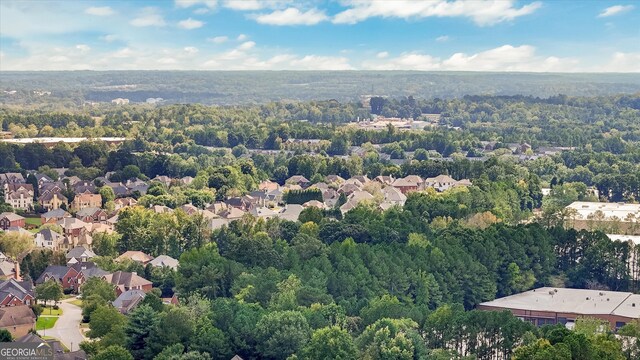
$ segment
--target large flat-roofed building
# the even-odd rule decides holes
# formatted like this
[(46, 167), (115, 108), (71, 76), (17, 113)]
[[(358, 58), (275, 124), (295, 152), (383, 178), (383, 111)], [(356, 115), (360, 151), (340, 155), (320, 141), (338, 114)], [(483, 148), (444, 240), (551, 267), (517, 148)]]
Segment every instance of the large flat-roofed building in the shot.
[(508, 310), (516, 317), (539, 326), (550, 324), (563, 324), (571, 328), (576, 319), (583, 317), (597, 318), (607, 321), (612, 329), (617, 329), (629, 322), (640, 317), (640, 294), (635, 294), (628, 292), (544, 287), (478, 304), (477, 308), (481, 310), (496, 311)]
[(601, 230), (610, 233), (636, 235), (640, 235), (640, 204), (620, 203), (590, 202), (583, 202), (577, 201), (567, 206), (568, 213), (566, 225), (577, 230)]

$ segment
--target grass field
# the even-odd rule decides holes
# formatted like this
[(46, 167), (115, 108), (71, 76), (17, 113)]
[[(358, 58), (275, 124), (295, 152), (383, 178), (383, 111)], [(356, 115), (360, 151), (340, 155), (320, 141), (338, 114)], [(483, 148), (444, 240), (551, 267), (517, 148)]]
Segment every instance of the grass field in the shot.
[(69, 303), (77, 306), (80, 307), (82, 306), (82, 301), (81, 299), (78, 299), (74, 300), (69, 302)]
[(53, 327), (58, 319), (58, 317), (56, 316), (41, 316), (37, 319), (36, 326), (36, 330), (38, 330), (49, 329)]
[(25, 223), (31, 225), (38, 227), (42, 225), (42, 222), (40, 218), (38, 217), (28, 217), (26, 218), (25, 219)]

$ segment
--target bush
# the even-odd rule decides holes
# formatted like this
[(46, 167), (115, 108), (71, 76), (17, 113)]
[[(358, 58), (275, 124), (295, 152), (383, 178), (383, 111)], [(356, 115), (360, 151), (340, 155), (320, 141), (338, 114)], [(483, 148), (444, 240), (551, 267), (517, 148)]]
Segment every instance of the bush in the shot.
[(58, 310), (59, 308), (59, 306), (58, 305), (54, 305), (53, 308), (54, 310)]

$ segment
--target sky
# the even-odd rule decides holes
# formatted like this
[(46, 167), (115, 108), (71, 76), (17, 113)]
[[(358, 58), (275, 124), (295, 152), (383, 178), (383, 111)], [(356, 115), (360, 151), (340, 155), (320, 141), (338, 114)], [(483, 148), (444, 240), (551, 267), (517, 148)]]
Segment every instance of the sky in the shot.
[(0, 71), (19, 70), (409, 70), (434, 71), (613, 72), (640, 72), (640, 1), (502, 0), (332, 0), (167, 0), (163, 1), (1, 0), (0, 5)]

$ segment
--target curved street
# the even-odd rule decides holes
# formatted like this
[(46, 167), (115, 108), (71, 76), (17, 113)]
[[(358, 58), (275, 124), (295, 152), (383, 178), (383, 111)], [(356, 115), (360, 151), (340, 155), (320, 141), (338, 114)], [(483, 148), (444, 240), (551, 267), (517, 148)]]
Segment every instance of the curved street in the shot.
[(62, 310), (62, 314), (55, 324), (53, 328), (44, 330), (39, 330), (37, 334), (44, 336), (53, 337), (58, 339), (71, 351), (79, 350), (79, 343), (87, 339), (82, 334), (79, 327), (82, 320), (82, 312), (81, 308), (70, 303), (75, 298), (71, 298), (59, 302), (58, 305)]

